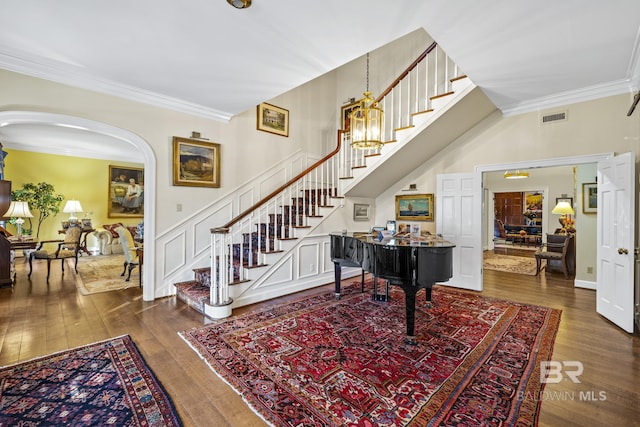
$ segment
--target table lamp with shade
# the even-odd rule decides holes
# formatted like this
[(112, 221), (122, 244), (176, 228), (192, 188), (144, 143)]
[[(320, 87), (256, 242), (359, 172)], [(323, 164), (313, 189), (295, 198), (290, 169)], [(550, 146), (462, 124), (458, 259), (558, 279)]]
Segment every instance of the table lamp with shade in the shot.
[(569, 202), (565, 201), (560, 201), (555, 206), (552, 211), (553, 214), (560, 214), (559, 222), (564, 230), (567, 226), (567, 220), (571, 220), (571, 215), (574, 215), (575, 213)]
[(4, 213), (3, 217), (17, 218), (15, 222), (17, 230), (17, 237), (22, 237), (22, 225), (24, 222), (24, 218), (29, 218), (33, 217), (29, 209), (27, 202), (21, 201), (11, 201), (8, 210)]
[(65, 205), (63, 209), (63, 213), (70, 213), (69, 222), (70, 223), (77, 223), (78, 221), (76, 214), (82, 212), (82, 208), (80, 202), (77, 200), (68, 200)]

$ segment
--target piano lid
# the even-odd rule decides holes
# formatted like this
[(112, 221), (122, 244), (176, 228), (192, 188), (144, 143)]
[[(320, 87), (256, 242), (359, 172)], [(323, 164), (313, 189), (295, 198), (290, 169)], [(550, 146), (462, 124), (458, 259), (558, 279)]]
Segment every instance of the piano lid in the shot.
[(378, 236), (367, 232), (333, 232), (329, 235), (349, 237), (357, 239), (365, 243), (387, 246), (410, 247), (455, 247), (455, 244), (452, 243), (439, 236), (433, 235), (429, 235), (416, 237), (406, 236), (395, 236), (388, 238), (378, 239)]

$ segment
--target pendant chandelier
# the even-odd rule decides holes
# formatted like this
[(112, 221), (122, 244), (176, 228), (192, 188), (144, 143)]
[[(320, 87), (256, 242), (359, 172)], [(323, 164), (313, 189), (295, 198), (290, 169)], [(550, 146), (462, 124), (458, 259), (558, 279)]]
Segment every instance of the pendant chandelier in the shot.
[(363, 98), (358, 101), (359, 106), (352, 111), (350, 123), (351, 143), (353, 148), (364, 150), (373, 149), (380, 149), (385, 144), (382, 142), (383, 132), (384, 113), (375, 100), (371, 96), (371, 92), (369, 92), (369, 55), (367, 52), (366, 87)]

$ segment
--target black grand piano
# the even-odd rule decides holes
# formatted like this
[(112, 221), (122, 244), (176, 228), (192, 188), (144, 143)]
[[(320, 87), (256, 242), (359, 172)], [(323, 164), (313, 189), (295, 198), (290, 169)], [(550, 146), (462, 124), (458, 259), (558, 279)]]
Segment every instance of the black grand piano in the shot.
[(361, 267), (363, 272), (368, 271), (376, 278), (386, 279), (392, 285), (400, 286), (405, 294), (407, 342), (415, 345), (414, 325), (415, 321), (415, 303), (417, 291), (425, 288), (427, 304), (430, 305), (432, 288), (435, 283), (448, 281), (453, 275), (452, 255), (455, 245), (437, 236), (431, 236), (414, 239), (407, 237), (382, 238), (368, 233), (342, 233), (330, 233), (331, 245), (331, 258), (335, 268), (335, 290), (336, 298), (340, 298), (341, 267)]

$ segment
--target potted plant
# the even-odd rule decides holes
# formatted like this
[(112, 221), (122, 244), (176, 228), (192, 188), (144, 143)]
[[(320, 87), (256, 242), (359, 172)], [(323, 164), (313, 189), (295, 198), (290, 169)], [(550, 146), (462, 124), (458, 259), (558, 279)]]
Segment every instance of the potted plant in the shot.
[[(43, 182), (36, 184), (28, 183), (23, 184), (21, 188), (11, 192), (11, 199), (23, 201), (27, 202), (31, 211), (38, 210), (37, 223), (36, 238), (38, 238), (41, 225), (46, 218), (52, 215), (57, 215), (60, 210), (59, 205), (64, 200), (64, 195), (56, 194), (53, 185)], [(33, 230), (32, 218), (28, 218), (29, 223), (29, 227), (24, 229), (25, 234), (32, 234)]]

